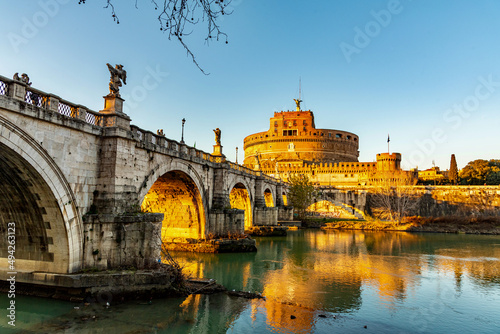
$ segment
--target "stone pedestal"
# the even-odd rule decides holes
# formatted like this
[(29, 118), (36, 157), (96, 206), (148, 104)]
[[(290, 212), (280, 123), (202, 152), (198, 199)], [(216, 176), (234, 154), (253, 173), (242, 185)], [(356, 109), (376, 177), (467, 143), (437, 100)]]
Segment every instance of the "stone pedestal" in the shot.
[(218, 145), (213, 145), (214, 150), (212, 154), (212, 155), (217, 156), (223, 156), (222, 151), (222, 145), (216, 144)]
[(127, 130), (130, 130), (130, 124), (131, 120), (123, 111), (123, 104), (124, 100), (120, 97), (107, 95), (108, 96), (104, 96), (105, 102), (104, 109), (100, 111), (103, 117), (102, 126), (107, 127), (116, 127)]
[(9, 85), (8, 94), (9, 96), (13, 98), (21, 101), (25, 101), (26, 89), (26, 84), (20, 82), (14, 81)]
[(123, 113), (123, 105), (124, 99), (121, 98), (121, 97), (108, 95), (103, 97), (105, 100), (104, 110), (100, 111), (103, 112), (108, 112)]

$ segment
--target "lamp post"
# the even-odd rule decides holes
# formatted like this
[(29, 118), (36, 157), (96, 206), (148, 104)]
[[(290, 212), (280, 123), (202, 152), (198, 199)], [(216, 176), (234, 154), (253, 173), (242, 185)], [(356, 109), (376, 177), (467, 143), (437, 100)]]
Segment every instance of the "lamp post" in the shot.
[(184, 125), (186, 121), (184, 117), (182, 120), (182, 129), (181, 142), (179, 143), (184, 144)]
[(236, 158), (235, 163), (238, 164), (238, 147), (236, 147)]

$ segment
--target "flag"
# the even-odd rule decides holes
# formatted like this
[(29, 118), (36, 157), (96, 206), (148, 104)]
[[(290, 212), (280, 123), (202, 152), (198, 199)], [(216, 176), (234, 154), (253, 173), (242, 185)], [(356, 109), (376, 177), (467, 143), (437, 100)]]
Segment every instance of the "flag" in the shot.
[(390, 138), (388, 133), (388, 137), (387, 142), (389, 143), (390, 142)]

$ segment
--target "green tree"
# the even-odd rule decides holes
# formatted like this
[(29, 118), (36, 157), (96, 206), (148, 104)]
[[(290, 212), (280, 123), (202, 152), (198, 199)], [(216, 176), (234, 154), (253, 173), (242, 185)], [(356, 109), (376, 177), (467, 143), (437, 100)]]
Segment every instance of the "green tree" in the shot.
[(303, 174), (298, 174), (296, 175), (291, 175), (288, 180), (290, 186), (287, 198), (289, 199), (290, 203), (298, 214), (300, 218), (304, 218), (307, 207), (312, 203), (312, 199), (314, 191), (314, 187), (310, 181), (308, 176)]
[(460, 183), (464, 185), (481, 185), (485, 184), (492, 185), (496, 185), (500, 184), (500, 160), (491, 160), (489, 161), (481, 159), (477, 159), (468, 163), (459, 173)]
[(449, 174), (449, 179), (450, 183), (454, 185), (457, 184), (458, 180), (458, 170), (456, 161), (455, 154), (452, 154), (451, 157), (450, 167)]

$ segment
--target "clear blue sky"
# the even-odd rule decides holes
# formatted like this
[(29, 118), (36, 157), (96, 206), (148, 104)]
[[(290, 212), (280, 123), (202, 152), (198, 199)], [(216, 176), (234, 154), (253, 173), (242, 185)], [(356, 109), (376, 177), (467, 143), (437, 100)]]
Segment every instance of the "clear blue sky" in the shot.
[[(109, 74), (105, 63), (123, 64), (128, 73), (127, 84), (121, 90), (132, 123), (152, 132), (162, 127), (167, 137), (180, 140), (181, 119), (186, 117), (185, 142), (211, 153), (214, 142), (213, 128), (221, 128), (224, 152), (230, 160), (235, 161), (235, 146), (239, 147), (239, 162), (243, 161), (243, 137), (253, 133), (267, 130), (274, 111), (293, 109), (301, 76), (303, 107), (314, 111), (317, 128), (329, 128), (355, 132), (360, 138), (360, 161), (374, 161), (376, 153), (387, 151), (387, 134), (391, 139), (390, 151), (403, 153), (404, 167), (430, 168), (433, 160), (443, 169), (449, 168), (450, 154), (456, 154), (459, 169), (471, 160), (500, 158), (500, 1), (492, 0), (413, 0), (387, 1), (363, 0), (308, 1), (302, 0), (233, 0), (234, 13), (221, 20), (222, 30), (229, 35), (229, 43), (204, 43), (205, 26), (199, 25), (187, 40), (200, 64), (211, 75), (205, 76), (194, 66), (178, 42), (168, 40), (159, 28), (154, 9), (148, 0), (139, 0), (137, 10), (133, 1), (114, 1), (121, 23), (114, 23), (109, 10), (103, 9), (106, 0), (88, 1), (87, 5), (78, 5), (76, 0), (13, 1), (0, 0), (1, 44), (0, 75), (11, 77), (15, 72), (28, 73), (34, 87), (97, 111), (103, 108), (103, 96), (108, 93)], [(149, 80), (148, 73), (160, 70), (157, 80)]]

